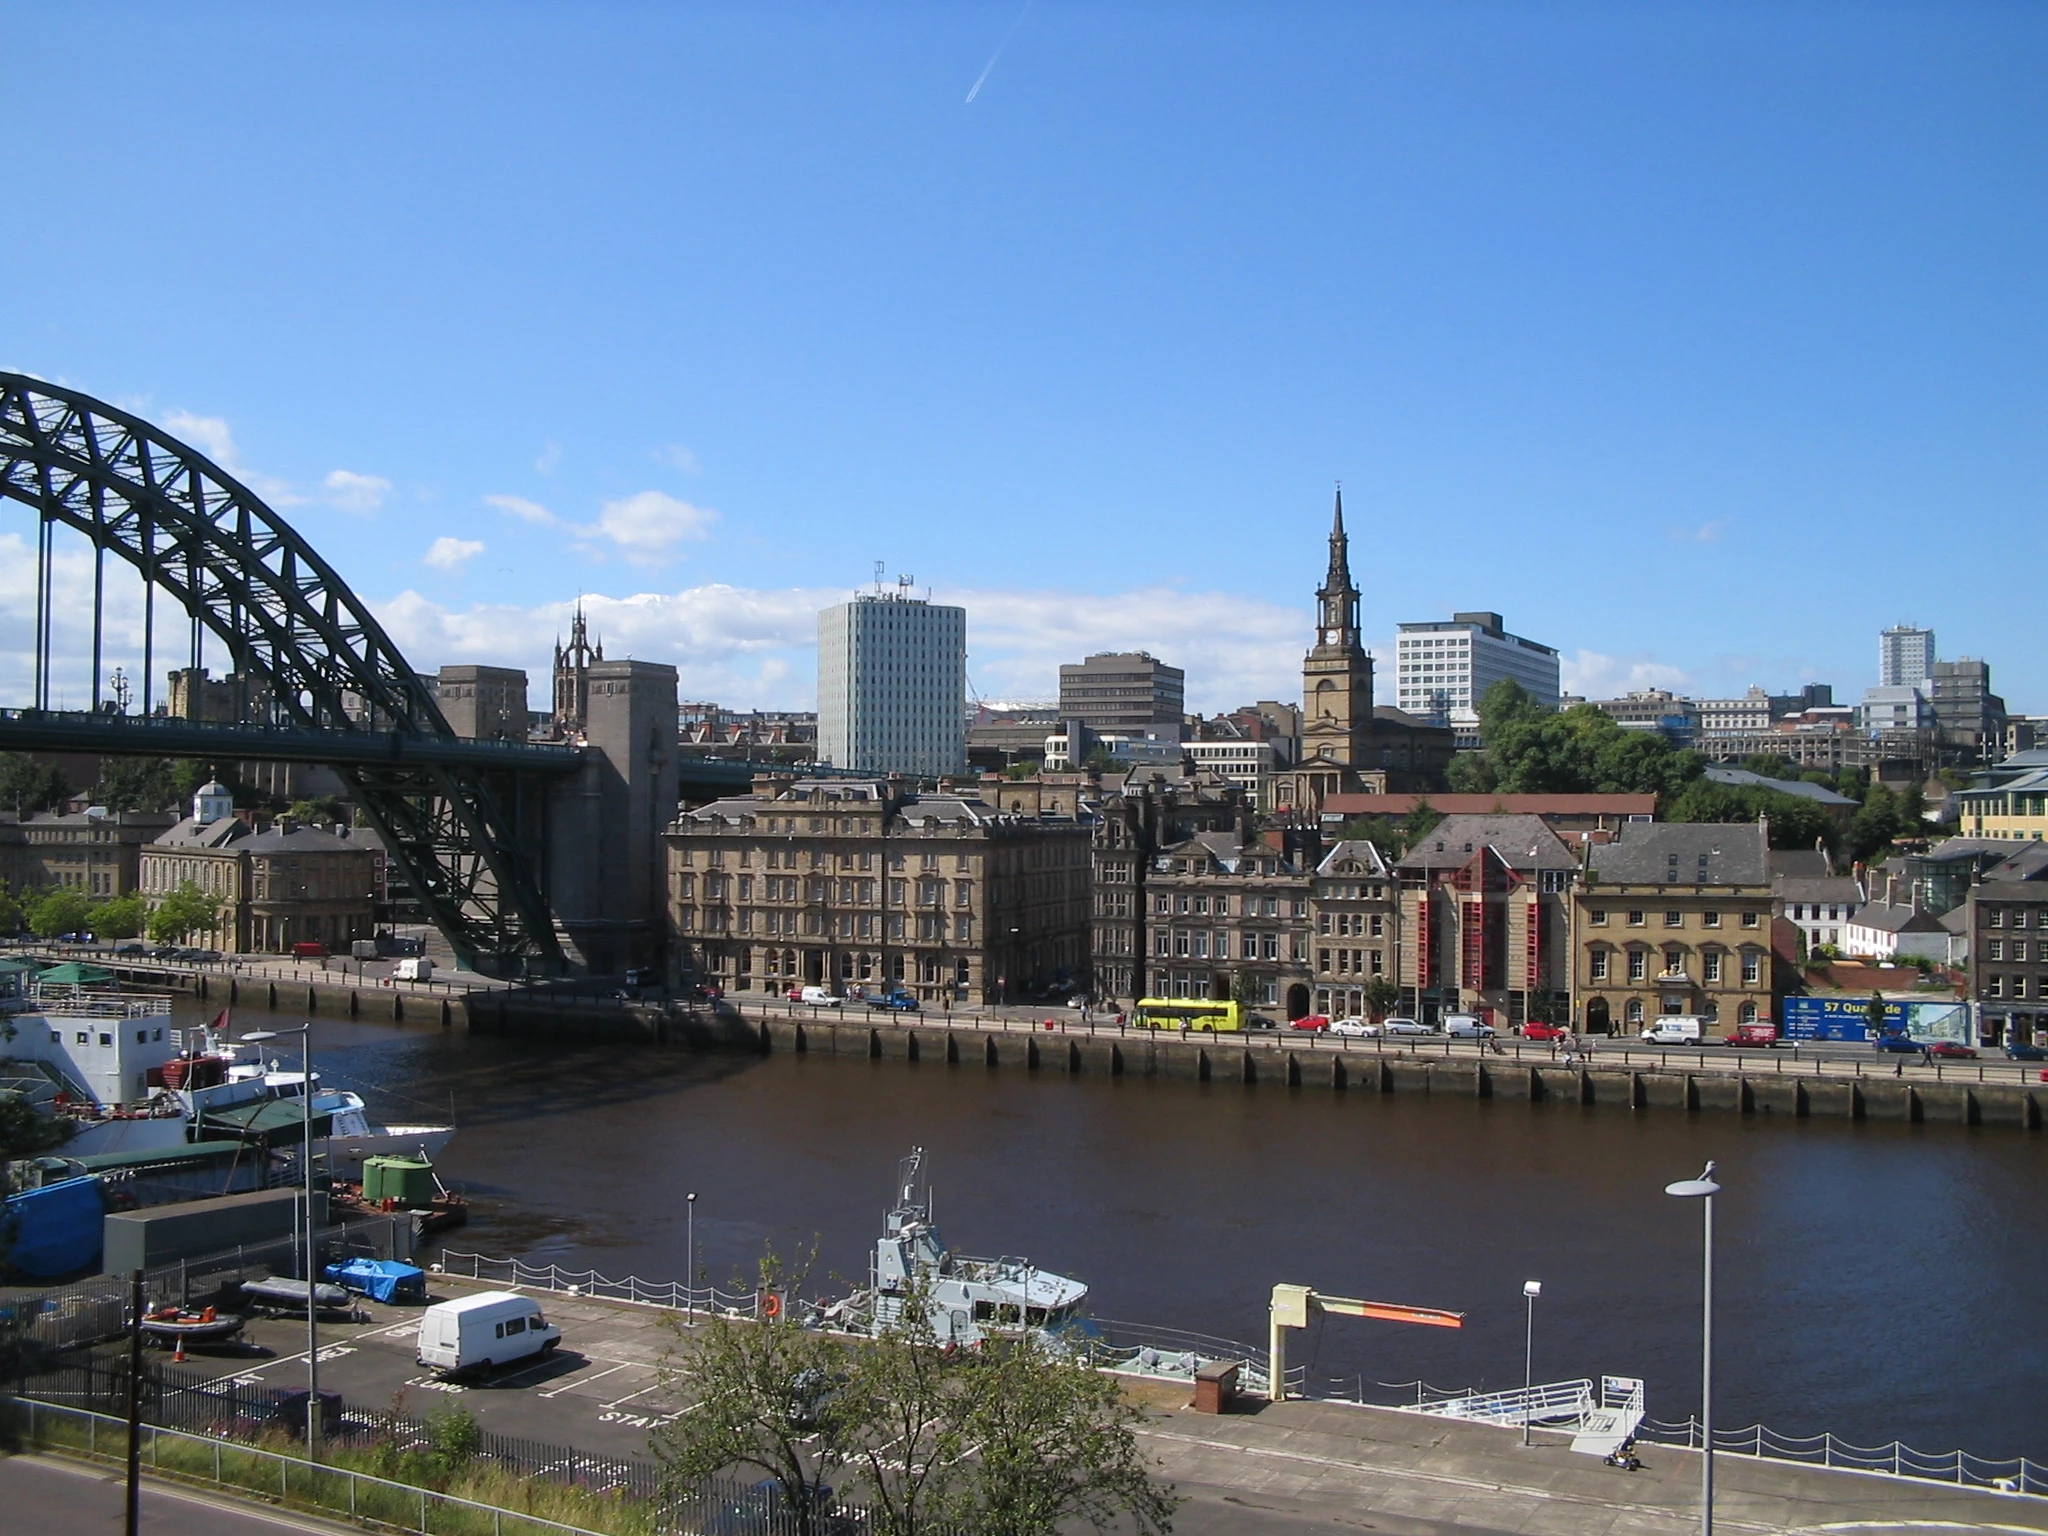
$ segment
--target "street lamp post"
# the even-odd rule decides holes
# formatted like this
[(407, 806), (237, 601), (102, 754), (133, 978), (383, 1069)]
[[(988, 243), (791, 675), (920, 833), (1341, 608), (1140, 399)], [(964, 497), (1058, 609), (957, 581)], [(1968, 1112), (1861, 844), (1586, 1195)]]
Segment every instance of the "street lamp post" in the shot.
[(1526, 1447), (1532, 1443), (1530, 1410), (1533, 1385), (1533, 1317), (1534, 1305), (1542, 1290), (1541, 1281), (1529, 1280), (1522, 1287), (1526, 1300), (1525, 1349), (1525, 1387), (1523, 1409), (1523, 1432), (1522, 1443)]
[(1714, 1179), (1715, 1163), (1709, 1160), (1699, 1178), (1667, 1184), (1665, 1193), (1676, 1197), (1700, 1199), (1703, 1210), (1703, 1278), (1701, 1420), (1702, 1445), (1701, 1536), (1713, 1536), (1713, 1478), (1714, 1454), (1712, 1421), (1713, 1221), (1714, 1197), (1722, 1188)]
[(238, 1037), (244, 1042), (260, 1044), (293, 1033), (300, 1037), (302, 1054), (302, 1100), (304, 1129), (302, 1151), (304, 1222), (304, 1266), (306, 1282), (307, 1354), (308, 1400), (306, 1426), (308, 1460), (318, 1460), (321, 1410), (318, 1381), (317, 1311), (315, 1262), (316, 1250), (313, 1221), (312, 1104), (312, 1075), (310, 1067), (310, 1020), (293, 1030), (249, 1032)]
[(686, 1316), (694, 1318), (694, 1286), (697, 1272), (694, 1244), (694, 1208), (697, 1198), (696, 1192), (691, 1191), (686, 1196)]

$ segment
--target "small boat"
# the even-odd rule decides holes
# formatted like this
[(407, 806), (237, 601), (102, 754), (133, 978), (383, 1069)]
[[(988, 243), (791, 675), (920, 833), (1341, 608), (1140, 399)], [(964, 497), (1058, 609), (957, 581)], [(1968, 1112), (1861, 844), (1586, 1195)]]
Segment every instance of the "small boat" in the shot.
[(245, 1325), (241, 1314), (219, 1312), (211, 1305), (195, 1313), (172, 1305), (153, 1308), (144, 1314), (139, 1327), (147, 1340), (162, 1348), (182, 1348), (195, 1345), (222, 1342), (239, 1334)]
[[(240, 1290), (261, 1310), (305, 1312), (307, 1305), (308, 1281), (274, 1276), (265, 1280), (241, 1282)], [(351, 1292), (341, 1285), (319, 1283), (312, 1286), (313, 1302), (323, 1311), (352, 1309), (354, 1302)]]
[(937, 1343), (971, 1348), (987, 1339), (1030, 1335), (1058, 1341), (1071, 1329), (1086, 1329), (1080, 1317), (1089, 1291), (1084, 1283), (1040, 1268), (1024, 1258), (983, 1259), (954, 1254), (945, 1244), (933, 1220), (930, 1188), (923, 1172), (924, 1150), (916, 1147), (899, 1165), (896, 1198), (872, 1257), (869, 1288), (825, 1309), (821, 1319), (829, 1325), (868, 1332), (899, 1323), (913, 1294), (925, 1296), (923, 1322)]

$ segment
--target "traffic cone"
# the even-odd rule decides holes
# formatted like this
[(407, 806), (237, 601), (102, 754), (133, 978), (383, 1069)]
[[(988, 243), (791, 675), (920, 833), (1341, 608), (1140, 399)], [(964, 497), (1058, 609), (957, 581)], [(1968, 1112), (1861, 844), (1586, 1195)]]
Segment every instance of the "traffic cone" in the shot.
[(182, 1334), (175, 1339), (173, 1358), (173, 1363), (185, 1364), (185, 1355)]

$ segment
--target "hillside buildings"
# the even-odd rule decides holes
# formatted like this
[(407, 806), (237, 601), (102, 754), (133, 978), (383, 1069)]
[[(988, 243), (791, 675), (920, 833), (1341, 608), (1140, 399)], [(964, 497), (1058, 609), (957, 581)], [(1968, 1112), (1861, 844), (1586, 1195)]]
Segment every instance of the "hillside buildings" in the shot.
[(1314, 1009), (1328, 1018), (1363, 1017), (1368, 1013), (1367, 990), (1375, 979), (1392, 978), (1398, 967), (1399, 913), (1394, 873), (1381, 850), (1369, 840), (1346, 840), (1337, 841), (1316, 865), (1312, 884)]
[(1234, 998), (1252, 1009), (1285, 1010), (1288, 1017), (1300, 1017), (1311, 1010), (1309, 922), (1310, 872), (1299, 857), (1274, 841), (1248, 838), (1236, 830), (1198, 832), (1183, 841), (1161, 847), (1154, 856), (1149, 881), (1151, 954), (1149, 996), (1206, 999)]
[(1446, 622), (1401, 623), (1397, 659), (1397, 703), (1401, 709), (1431, 724), (1451, 726), (1461, 750), (1480, 746), (1477, 704), (1490, 686), (1504, 678), (1513, 678), (1542, 709), (1556, 710), (1560, 699), (1560, 674), (1557, 650), (1506, 632), (1501, 614), (1490, 612), (1460, 612)]
[(1989, 1043), (2048, 1041), (2048, 844), (2036, 844), (2020, 850), (1990, 870), (1969, 894), (1967, 928), (1973, 965), (1972, 996), (1982, 1009), (1983, 1038)]
[(899, 591), (867, 593), (819, 613), (817, 760), (842, 768), (928, 778), (961, 773), (965, 768), (964, 730), (966, 610), (913, 598)]
[(0, 814), (0, 880), (18, 894), (51, 887), (67, 888), (94, 899), (126, 896), (138, 887), (140, 849), (172, 825), (173, 816), (154, 812), (111, 812), (95, 809), (70, 813)]
[(1180, 740), (1185, 720), (1185, 673), (1144, 652), (1092, 654), (1078, 664), (1063, 664), (1059, 670), (1059, 719), (1080, 721), (1096, 734)]

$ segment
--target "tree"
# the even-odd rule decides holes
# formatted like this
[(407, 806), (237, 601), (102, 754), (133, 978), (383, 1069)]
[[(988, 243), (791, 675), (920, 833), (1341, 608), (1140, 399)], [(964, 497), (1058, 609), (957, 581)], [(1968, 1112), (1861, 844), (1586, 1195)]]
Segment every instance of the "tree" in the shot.
[(75, 1127), (71, 1121), (43, 1113), (20, 1093), (0, 1091), (0, 1161), (36, 1156), (60, 1146), (72, 1136)]
[(1666, 819), (1676, 822), (1723, 823), (1754, 821), (1760, 815), (1769, 816), (1770, 846), (1779, 849), (1813, 848), (1818, 841), (1833, 849), (1840, 840), (1840, 830), (1834, 820), (1813, 802), (1775, 790), (1746, 785), (1726, 785), (1702, 778), (1689, 785), (1665, 806)]
[(67, 778), (59, 768), (38, 763), (28, 753), (0, 753), (0, 806), (23, 813), (63, 808), (72, 791)]
[(142, 933), (149, 915), (146, 903), (140, 895), (131, 894), (99, 902), (94, 906), (90, 921), (92, 930), (98, 937), (118, 940), (135, 938)]
[(22, 901), (9, 890), (5, 881), (0, 881), (0, 935), (11, 935), (19, 932), (24, 928), (26, 919)]
[(306, 825), (330, 826), (349, 820), (348, 813), (340, 800), (332, 796), (321, 796), (293, 802), (287, 813), (295, 822)]
[(1376, 975), (1368, 982), (1363, 990), (1363, 1000), (1370, 1018), (1377, 1020), (1385, 1018), (1400, 1002), (1400, 988), (1386, 975)]
[[(656, 1429), (651, 1438), (667, 1489), (693, 1493), (735, 1465), (774, 1481), (794, 1536), (815, 1536), (824, 1492), (854, 1462), (867, 1435), (869, 1414), (858, 1393), (845, 1390), (854, 1366), (853, 1347), (845, 1338), (802, 1327), (785, 1304), (776, 1316), (757, 1321), (719, 1316), (688, 1331), (686, 1352), (672, 1350), (664, 1365), (664, 1379), (673, 1386), (687, 1383), (697, 1402)], [(796, 1280), (770, 1250), (759, 1265), (759, 1290), (772, 1296), (794, 1295)]]
[(182, 881), (148, 916), (147, 929), (150, 938), (157, 943), (182, 943), (195, 933), (211, 931), (218, 925), (222, 906), (221, 898), (202, 891), (193, 881)]
[(68, 887), (54, 887), (30, 897), (26, 905), (26, 914), (30, 930), (39, 937), (47, 939), (67, 933), (89, 931), (94, 903), (83, 893)]
[(1875, 1039), (1886, 1032), (1887, 1006), (1880, 991), (1874, 989), (1865, 1009), (1865, 1023), (1870, 1038)]
[(99, 779), (93, 798), (113, 811), (161, 811), (176, 805), (180, 798), (172, 761), (167, 759), (109, 757), (101, 760)]

